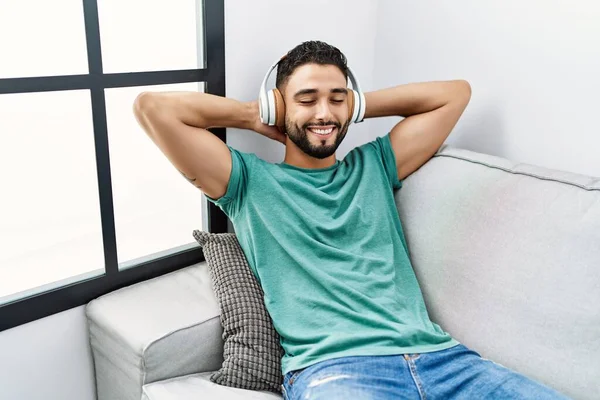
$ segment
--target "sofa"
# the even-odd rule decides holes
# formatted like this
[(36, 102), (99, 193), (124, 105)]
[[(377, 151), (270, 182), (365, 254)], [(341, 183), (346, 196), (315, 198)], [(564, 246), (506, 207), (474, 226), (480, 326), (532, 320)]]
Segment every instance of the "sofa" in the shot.
[[(396, 203), (408, 244), (409, 254), (422, 289), (430, 316), (456, 339), (491, 360), (550, 386), (575, 399), (600, 399), (600, 179), (511, 161), (506, 159), (445, 145), (428, 162), (404, 181), (402, 189), (395, 192)], [(281, 399), (280, 394), (227, 387), (210, 382), (209, 376), (223, 363), (223, 345), (219, 306), (213, 290), (206, 261), (163, 276), (112, 292), (90, 302), (86, 308), (90, 342), (93, 356), (98, 400)]]

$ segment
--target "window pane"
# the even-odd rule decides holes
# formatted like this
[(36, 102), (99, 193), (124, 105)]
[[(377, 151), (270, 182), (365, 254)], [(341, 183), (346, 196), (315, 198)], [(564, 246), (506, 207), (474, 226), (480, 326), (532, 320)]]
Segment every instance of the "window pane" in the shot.
[(82, 74), (88, 74), (87, 51), (82, 0), (60, 0), (56, 1), (38, 0), (23, 1), (19, 0), (1, 0), (0, 5), (0, 52), (1, 56), (0, 69), (0, 78)]
[(202, 192), (187, 181), (148, 136), (138, 124), (132, 111), (132, 105), (137, 95), (143, 91), (204, 91), (204, 85), (197, 83), (106, 89), (107, 118), (109, 137), (118, 260), (121, 268), (126, 268), (147, 259), (155, 258), (181, 250), (180, 246), (189, 247), (196, 247), (192, 234), (193, 229), (202, 229)]
[(104, 73), (204, 68), (204, 45), (202, 0), (182, 0), (170, 2), (164, 1), (130, 0), (125, 2), (117, 1), (98, 1), (98, 8)]
[(27, 290), (42, 291), (41, 285), (52, 283), (58, 287), (63, 279), (78, 279), (104, 273), (104, 262), (90, 97), (88, 90), (75, 91), (0, 95), (0, 132), (3, 142), (0, 148), (0, 180), (3, 184), (0, 211), (0, 303), (7, 300), (6, 296)]

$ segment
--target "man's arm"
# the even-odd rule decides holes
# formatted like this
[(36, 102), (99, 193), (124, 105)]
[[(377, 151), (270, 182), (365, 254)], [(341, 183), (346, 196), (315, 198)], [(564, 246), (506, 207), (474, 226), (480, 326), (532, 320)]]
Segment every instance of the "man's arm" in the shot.
[(470, 101), (471, 91), (469, 83), (463, 80), (413, 83), (365, 93), (366, 107), (365, 118), (388, 116), (401, 116), (406, 117), (392, 128), (390, 135), (390, 139), (396, 158), (397, 164), (398, 178), (402, 180), (426, 163), (439, 149), (447, 138)]
[(217, 199), (223, 196), (226, 192), (232, 169), (232, 161), (230, 152), (225, 143), (206, 129), (213, 127), (230, 127), (254, 130), (275, 140), (285, 141), (285, 136), (271, 127), (261, 124), (258, 118), (258, 102), (243, 103), (233, 99), (198, 92), (143, 92), (134, 101), (134, 113), (139, 123), (153, 141), (185, 178), (211, 198)]

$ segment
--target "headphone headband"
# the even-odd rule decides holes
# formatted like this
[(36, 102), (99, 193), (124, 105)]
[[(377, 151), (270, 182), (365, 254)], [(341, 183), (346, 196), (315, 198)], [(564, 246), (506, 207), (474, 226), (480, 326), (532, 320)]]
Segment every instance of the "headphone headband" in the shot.
[[(286, 56), (284, 56), (278, 60), (270, 67), (265, 75), (261, 85), (261, 94), (266, 95), (266, 85), (271, 73)], [(362, 93), (358, 82), (351, 68), (347, 66), (349, 80), (352, 85), (352, 89)]]

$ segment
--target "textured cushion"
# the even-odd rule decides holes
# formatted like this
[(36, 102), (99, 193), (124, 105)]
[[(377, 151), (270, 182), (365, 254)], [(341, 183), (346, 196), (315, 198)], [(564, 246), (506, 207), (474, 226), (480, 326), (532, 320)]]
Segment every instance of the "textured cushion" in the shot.
[(597, 398), (600, 386), (600, 179), (514, 162), (501, 158), (446, 146), (434, 158), (405, 180), (403, 189), (396, 193), (396, 199), (406, 236), (412, 262), (423, 291), (430, 316), (457, 339), (485, 356), (579, 399)]
[(189, 400), (196, 399), (200, 400), (204, 399), (209, 400), (281, 400), (283, 396), (266, 391), (255, 391), (228, 387), (216, 384), (210, 381), (211, 372), (198, 374), (180, 377), (150, 384), (144, 386), (142, 400)]
[(222, 385), (251, 390), (266, 390), (280, 393), (283, 380), (281, 369), (281, 359), (284, 353), (279, 336), (273, 326), (271, 318), (264, 304), (264, 293), (252, 272), (234, 233), (213, 234), (195, 230), (192, 235), (202, 247), (207, 262), (215, 293), (221, 309), (221, 321), (223, 328), (224, 351), (222, 367), (210, 377), (211, 381)]
[(97, 400), (140, 400), (142, 393), (142, 385), (177, 376), (216, 370), (222, 364), (223, 344), (218, 304), (211, 286), (207, 263), (201, 263), (109, 293), (90, 302), (86, 308), (96, 378)]

